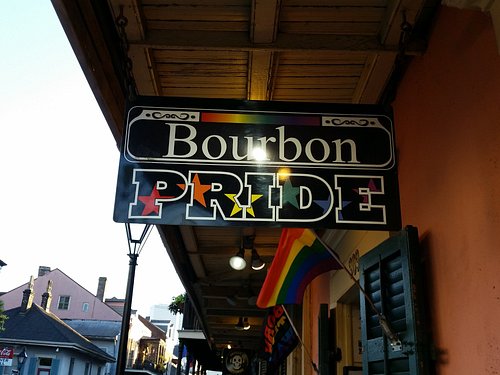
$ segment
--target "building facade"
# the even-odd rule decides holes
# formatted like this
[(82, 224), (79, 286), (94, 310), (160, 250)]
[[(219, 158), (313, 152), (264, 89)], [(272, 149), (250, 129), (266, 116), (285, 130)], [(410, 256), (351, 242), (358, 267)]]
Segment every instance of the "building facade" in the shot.
[[(78, 319), (101, 320), (121, 321), (121, 316), (103, 301), (102, 296), (104, 295), (105, 281), (101, 277), (97, 295), (102, 292), (101, 299), (84, 288), (59, 269), (52, 270), (48, 267), (41, 266), (39, 269), (38, 277), (34, 278), (34, 303), (41, 304), (42, 296), (46, 289), (49, 279), (52, 284), (51, 292), (52, 296), (50, 310), (61, 319)], [(3, 294), (1, 298), (4, 303), (5, 310), (19, 306), (19, 302), (23, 292), (29, 284), (27, 283)]]
[[(24, 375), (32, 375), (34, 370), (54, 374), (114, 375), (116, 371), (116, 359), (119, 347), (122, 318), (117, 311), (123, 310), (123, 300), (112, 297), (110, 307), (104, 302), (105, 278), (100, 278), (97, 292), (95, 296), (58, 269), (51, 270), (47, 267), (40, 267), (39, 276), (20, 286), (2, 295), (0, 299), (5, 302), (5, 309), (8, 316), (5, 335), (9, 335), (9, 341), (2, 341), (0, 331), (0, 343), (12, 346), (17, 354), (25, 346), (29, 356)], [(159, 372), (169, 356), (167, 350), (166, 333), (139, 315), (134, 311), (132, 315), (127, 346), (127, 367), (131, 368), (135, 366), (141, 369), (145, 359), (150, 360), (155, 371)], [(31, 341), (37, 337), (39, 329), (28, 327), (35, 327), (39, 324), (40, 316), (45, 316), (49, 321), (65, 330), (73, 332), (69, 340), (67, 347), (58, 344), (48, 331), (47, 337)], [(99, 353), (96, 360), (86, 358), (86, 353), (68, 352), (68, 348), (78, 347), (78, 342), (83, 342)], [(12, 319), (11, 316), (17, 315), (21, 299), (26, 304), (33, 305), (31, 314), (24, 314), (22, 319)], [(156, 355), (146, 358), (142, 350), (155, 347)], [(27, 338), (23, 341), (14, 334), (20, 331), (26, 332)], [(27, 290), (31, 291), (28, 299), (23, 298)], [(150, 345), (151, 339), (158, 345)], [(6, 371), (10, 375), (10, 367)], [(107, 360), (102, 360), (99, 355)]]
[[(429, 360), (425, 372), (443, 375), (470, 374), (494, 374), (500, 370), (500, 351), (497, 344), (500, 340), (500, 272), (500, 254), (497, 250), (496, 234), (500, 226), (500, 173), (498, 163), (500, 155), (500, 58), (492, 15), (477, 9), (461, 9), (443, 6), (439, 11), (427, 50), (422, 56), (414, 56), (408, 66), (392, 103), (394, 111), (398, 154), (400, 195), (403, 224), (415, 226), (419, 234), (418, 254), (421, 265), (418, 272), (422, 280), (420, 291), (424, 302), (421, 306), (425, 319), (425, 339), (420, 342)], [(338, 351), (335, 365), (337, 373), (363, 367), (362, 324), (359, 290), (345, 272), (332, 272), (313, 281), (305, 296), (302, 326), (303, 341), (311, 348), (313, 362), (319, 361), (318, 335), (319, 331), (317, 319), (321, 302), (327, 305), (333, 318), (331, 336)], [(360, 272), (358, 260), (389, 237), (391, 233), (329, 231), (323, 237), (328, 244), (338, 249), (343, 261), (352, 266), (358, 280)], [(287, 361), (289, 374), (314, 374), (303, 352), (297, 351)]]
[(0, 333), (0, 345), (3, 349), (7, 349), (14, 353), (15, 360), (4, 366), (0, 366), (0, 374), (19, 374), (24, 375), (47, 374), (67, 374), (104, 375), (108, 369), (106, 364), (115, 361), (114, 357), (102, 350), (57, 317), (49, 311), (50, 289), (46, 292), (40, 306), (33, 303), (33, 285), (32, 283), (24, 290), (20, 306), (4, 311), (7, 318), (4, 328)]
[[(426, 48), (409, 55), (399, 50), (395, 65), (387, 64), (392, 75), (383, 95), (372, 101), (391, 106), (394, 114), (398, 167), (399, 197), (403, 227), (408, 228), (398, 233), (358, 231), (326, 230), (322, 238), (349, 266), (353, 278), (342, 272), (331, 272), (314, 280), (306, 291), (303, 302), (294, 315), (302, 344), (286, 359), (286, 374), (311, 375), (327, 364), (338, 374), (348, 373), (381, 374), (393, 373), (455, 375), (488, 375), (500, 372), (500, 257), (496, 235), (500, 227), (500, 108), (499, 1), (446, 0), (437, 8)], [(67, 30), (96, 96), (117, 139), (122, 135), (121, 121), (116, 120), (123, 111), (124, 96), (108, 95), (114, 81), (102, 79), (95, 71), (112, 71), (107, 65), (97, 63), (101, 50), (86, 52), (75, 27)], [(147, 58), (180, 51), (168, 30), (153, 30), (163, 37), (152, 41), (142, 34), (143, 29), (138, 27), (128, 33), (137, 39), (135, 47), (151, 50)], [(136, 78), (143, 93), (159, 95), (168, 84), (169, 72), (162, 71), (163, 84), (158, 91), (150, 90), (158, 77), (141, 49), (142, 74)], [(371, 321), (368, 300), (388, 309)], [(390, 12), (403, 2), (377, 2), (388, 11), (386, 19), (400, 17)], [(378, 63), (388, 57), (382, 52), (363, 68), (383, 69)], [(190, 260), (204, 256), (197, 252), (196, 241), (188, 238)], [(333, 74), (336, 63), (324, 61), (321, 72)], [(258, 41), (242, 52), (245, 56), (259, 51)], [(196, 44), (198, 57), (210, 50), (187, 38), (187, 42)], [(298, 89), (293, 96), (270, 97), (306, 100)], [(243, 94), (233, 94), (237, 98), (250, 93), (244, 72)], [(154, 10), (148, 9), (152, 26), (158, 25)], [(174, 229), (165, 228), (164, 236), (176, 239)], [(232, 40), (227, 42), (232, 52), (241, 47)], [(188, 262), (179, 248), (178, 265)], [(377, 276), (375, 286), (366, 279), (371, 275)], [(288, 26), (285, 21), (267, 31)], [(359, 293), (358, 280), (368, 295)], [(302, 15), (288, 9), (290, 18)], [(76, 26), (84, 18), (76, 12)], [(310, 7), (304, 6), (301, 10), (310, 16)], [(297, 61), (307, 60), (302, 54), (297, 53)], [(187, 84), (192, 91), (174, 91), (201, 94)], [(401, 30), (398, 23), (395, 33), (399, 38)], [(398, 246), (395, 253), (394, 239), (400, 239)], [(403, 339), (409, 332), (413, 335), (411, 340)], [(215, 43), (208, 38), (200, 43)], [(231, 93), (232, 84), (228, 84), (226, 91)], [(275, 43), (274, 34), (267, 43)], [(278, 48), (269, 53), (282, 53)]]

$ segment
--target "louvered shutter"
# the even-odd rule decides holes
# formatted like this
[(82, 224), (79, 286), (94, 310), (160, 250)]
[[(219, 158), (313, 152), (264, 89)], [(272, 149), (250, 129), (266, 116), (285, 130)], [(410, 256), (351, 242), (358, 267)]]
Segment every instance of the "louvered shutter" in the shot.
[(60, 360), (58, 359), (53, 359), (52, 362), (51, 366), (50, 375), (58, 375), (59, 369)]
[(21, 374), (34, 375), (35, 375), (35, 371), (37, 366), (37, 361), (38, 361), (37, 357), (30, 357), (29, 360), (27, 370), (27, 372), (23, 372), (25, 371), (25, 364), (23, 367), (21, 371)]
[(363, 375), (422, 375), (428, 373), (428, 360), (426, 346), (423, 341), (424, 323), (424, 316), (419, 308), (420, 304), (421, 287), (418, 257), (418, 234), (416, 228), (408, 227), (397, 235), (390, 238), (362, 257), (359, 262), (360, 268), (360, 284), (373, 302), (377, 310), (385, 316), (392, 330), (398, 337), (401, 342), (401, 346), (392, 346), (383, 332), (376, 313), (362, 294), (360, 298), (363, 356)]

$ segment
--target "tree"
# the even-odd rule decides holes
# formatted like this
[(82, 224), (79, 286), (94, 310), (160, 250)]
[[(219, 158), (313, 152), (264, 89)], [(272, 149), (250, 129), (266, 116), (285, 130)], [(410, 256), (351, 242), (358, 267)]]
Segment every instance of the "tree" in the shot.
[(9, 318), (4, 314), (3, 315), (4, 307), (3, 301), (0, 300), (0, 332), (4, 331), (4, 325), (5, 321)]
[(186, 299), (186, 295), (185, 293), (172, 298), (172, 302), (169, 304), (168, 308), (171, 313), (176, 314), (181, 313), (183, 312), (184, 306)]

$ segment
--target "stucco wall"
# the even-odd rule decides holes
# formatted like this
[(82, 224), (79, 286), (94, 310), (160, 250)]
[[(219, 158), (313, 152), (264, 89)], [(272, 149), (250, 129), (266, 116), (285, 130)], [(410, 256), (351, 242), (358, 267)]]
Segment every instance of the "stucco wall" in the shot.
[(434, 341), (439, 351), (437, 373), (445, 375), (500, 374), (500, 153), (500, 57), (497, 52), (492, 25), (488, 15), (479, 11), (461, 10), (443, 7), (440, 12), (426, 53), (412, 62), (399, 89), (394, 105), (399, 164), (403, 223), (417, 226), (427, 253), (427, 260), (431, 318)]

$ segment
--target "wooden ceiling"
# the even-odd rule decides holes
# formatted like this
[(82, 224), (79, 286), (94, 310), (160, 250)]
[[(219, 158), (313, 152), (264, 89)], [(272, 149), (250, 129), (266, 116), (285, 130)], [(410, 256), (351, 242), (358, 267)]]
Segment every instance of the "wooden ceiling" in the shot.
[(128, 21), (126, 32), (133, 64), (133, 72), (139, 93), (149, 95), (266, 100), (352, 103), (377, 103), (390, 75), (398, 52), (403, 14), (411, 25), (422, 11), (425, 1), (349, 0), (272, 0), (260, 1), (238, 0), (124, 1), (112, 0), (112, 5), (115, 18), (122, 12)]
[[(262, 346), (262, 327), (265, 311), (256, 307), (256, 299), (266, 275), (266, 271), (272, 260), (282, 231), (276, 228), (194, 227), (180, 227), (180, 232), (189, 263), (192, 267), (191, 277), (187, 282), (194, 293), (205, 321), (207, 334), (219, 350), (230, 344), (234, 347), (241, 347), (251, 349), (256, 349)], [(229, 259), (241, 249), (243, 238), (253, 238), (253, 245), (262, 260), (266, 263), (266, 267), (260, 271), (256, 271), (251, 268), (251, 250), (245, 250), (246, 269), (239, 271), (232, 269), (229, 264)], [(247, 331), (237, 331), (235, 326), (240, 316), (248, 318), (251, 329)]]
[[(422, 53), (426, 34), (438, 1), (434, 0), (150, 0), (111, 0), (107, 2), (76, 0), (52, 0), (54, 6), (112, 132), (119, 144), (123, 132), (125, 100), (135, 86), (138, 95), (338, 103), (381, 103), (398, 70), (399, 52), (408, 55)], [(257, 348), (261, 347), (261, 329), (264, 312), (255, 307), (254, 302), (267, 271), (253, 271), (249, 266), (243, 271), (234, 271), (229, 266), (229, 258), (237, 252), (245, 235), (255, 236), (255, 248), (269, 265), (271, 261), (280, 235), (279, 228), (249, 228), (229, 227), (217, 228), (160, 226), (159, 230), (180, 277), (193, 300), (203, 328), (212, 348), (222, 349), (229, 343), (234, 347)], [(252, 327), (247, 331), (239, 331), (234, 328), (239, 316), (247, 316)], [(403, 20), (412, 26), (407, 35), (402, 33)], [(169, 298), (168, 286), (164, 287), (165, 298)], [(131, 60), (126, 64), (125, 52)]]

